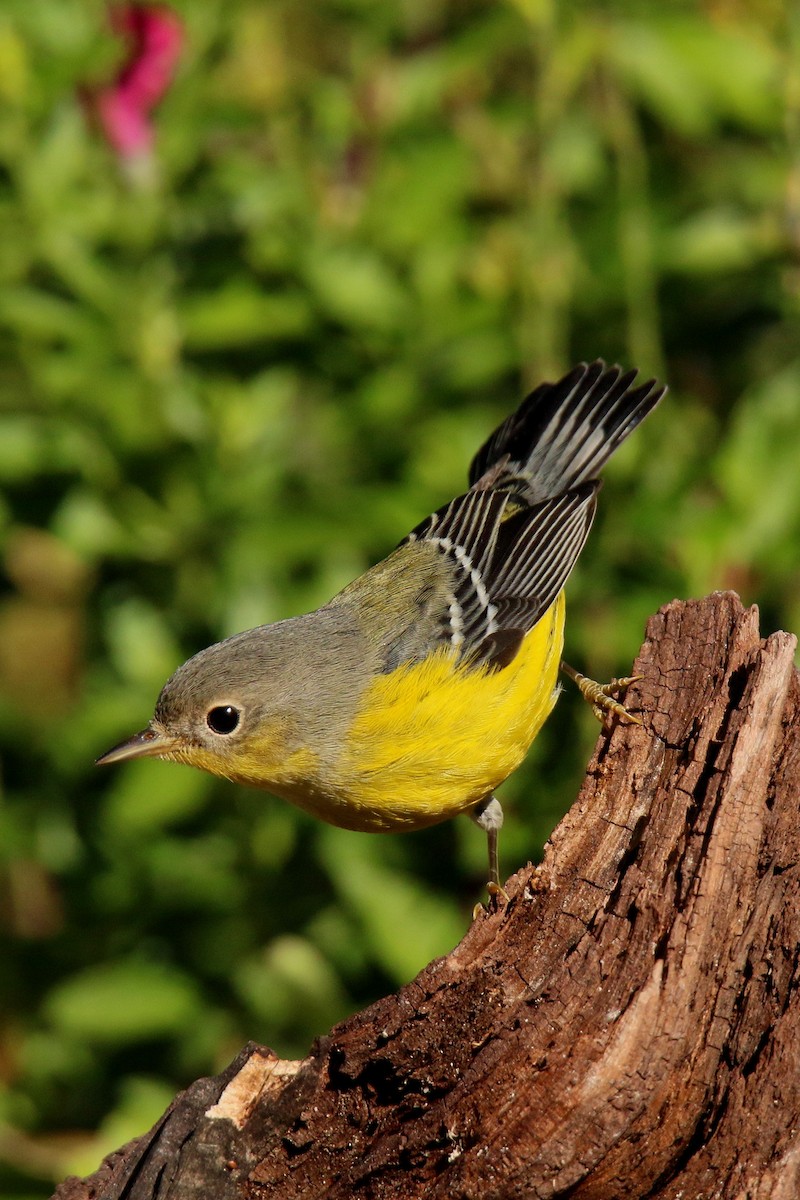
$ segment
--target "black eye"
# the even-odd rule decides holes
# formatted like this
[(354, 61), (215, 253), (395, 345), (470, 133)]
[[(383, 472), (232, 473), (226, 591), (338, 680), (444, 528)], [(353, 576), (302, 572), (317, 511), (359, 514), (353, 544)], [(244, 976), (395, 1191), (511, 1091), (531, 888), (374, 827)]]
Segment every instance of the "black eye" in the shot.
[(209, 728), (214, 732), (221, 735), (227, 735), (235, 731), (240, 721), (240, 711), (232, 705), (224, 705), (212, 708), (207, 714), (206, 721)]

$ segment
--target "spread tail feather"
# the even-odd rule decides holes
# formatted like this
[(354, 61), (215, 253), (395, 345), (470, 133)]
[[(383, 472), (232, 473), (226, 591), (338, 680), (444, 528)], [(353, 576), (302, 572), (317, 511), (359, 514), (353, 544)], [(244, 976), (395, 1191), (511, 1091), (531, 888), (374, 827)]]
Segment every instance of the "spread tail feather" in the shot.
[(622, 372), (620, 366), (607, 367), (601, 359), (588, 364), (579, 364), (557, 382), (539, 385), (483, 444), (471, 463), (469, 481), (472, 486), (509, 490), (523, 497), (528, 504), (535, 504), (596, 479), (607, 460), (665, 394), (666, 388), (653, 378), (633, 388), (637, 371)]

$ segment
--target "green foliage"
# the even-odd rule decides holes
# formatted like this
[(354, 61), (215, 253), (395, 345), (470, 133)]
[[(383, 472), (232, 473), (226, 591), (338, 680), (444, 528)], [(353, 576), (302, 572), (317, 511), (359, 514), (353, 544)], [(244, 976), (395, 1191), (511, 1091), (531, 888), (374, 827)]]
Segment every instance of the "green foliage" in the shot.
[[(729, 586), (763, 605), (765, 627), (798, 628), (800, 378), (797, 336), (800, 108), (798, 20), (772, 0), (666, 6), (534, 3), (369, 5), (279, 0), (182, 0), (188, 38), (178, 77), (157, 114), (157, 179), (129, 182), (80, 107), (79, 86), (109, 78), (120, 53), (98, 0), (8, 0), (0, 17), (0, 546), (0, 691), (3, 786), (0, 798), (0, 1191), (29, 1200), (147, 1126), (178, 1087), (225, 1064), (249, 1037), (296, 1057), (333, 1022), (403, 981), (458, 940), (483, 882), (484, 839), (465, 820), (406, 837), (371, 837), (321, 827), (278, 801), (155, 762), (96, 773), (93, 757), (145, 723), (162, 682), (189, 653), (236, 630), (315, 607), (392, 546), (420, 518), (461, 489), (471, 453), (528, 386), (584, 357), (615, 359), (667, 378), (672, 395), (610, 465), (597, 526), (569, 588), (568, 657), (596, 677), (626, 672), (650, 613), (667, 600)], [(510, 813), (501, 848), (507, 870), (533, 857), (573, 795), (597, 729), (574, 695), (567, 694), (505, 795)]]

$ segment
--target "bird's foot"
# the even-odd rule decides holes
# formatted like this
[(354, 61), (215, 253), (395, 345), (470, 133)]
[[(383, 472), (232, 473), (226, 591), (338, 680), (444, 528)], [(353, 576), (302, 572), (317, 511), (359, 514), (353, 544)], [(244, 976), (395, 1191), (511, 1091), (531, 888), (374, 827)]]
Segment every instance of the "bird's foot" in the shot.
[(589, 704), (598, 720), (603, 721), (607, 714), (611, 713), (628, 722), (641, 725), (641, 719), (633, 714), (618, 700), (614, 698), (614, 693), (624, 693), (629, 686), (644, 677), (638, 676), (616, 678), (603, 685), (578, 672), (562, 660), (561, 668), (573, 681)]
[(472, 913), (472, 919), (475, 920), (481, 915), (500, 907), (501, 901), (507, 904), (510, 902), (510, 897), (504, 888), (497, 882), (491, 880), (487, 882), (486, 887), (489, 899), (487, 903), (479, 902), (475, 904)]

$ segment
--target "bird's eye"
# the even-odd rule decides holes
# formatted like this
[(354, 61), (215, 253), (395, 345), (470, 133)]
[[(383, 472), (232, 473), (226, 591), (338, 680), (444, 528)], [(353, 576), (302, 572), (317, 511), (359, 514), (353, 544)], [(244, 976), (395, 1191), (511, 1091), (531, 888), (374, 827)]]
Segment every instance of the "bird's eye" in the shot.
[(211, 708), (206, 716), (206, 723), (213, 732), (222, 735), (228, 735), (235, 731), (240, 722), (241, 716), (239, 709), (231, 705), (222, 705)]

